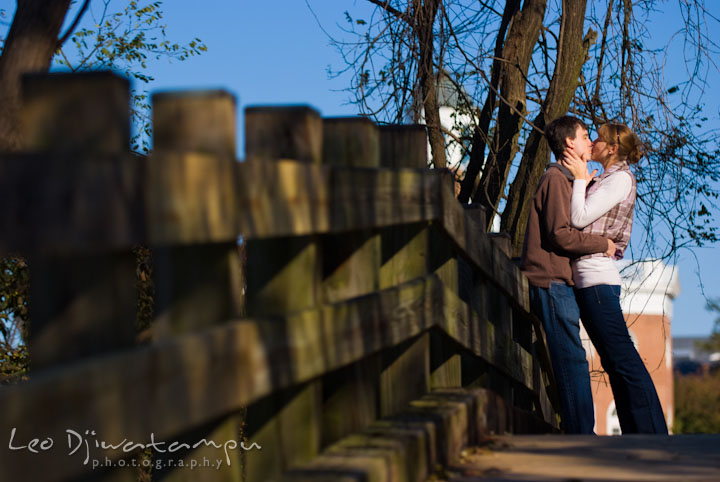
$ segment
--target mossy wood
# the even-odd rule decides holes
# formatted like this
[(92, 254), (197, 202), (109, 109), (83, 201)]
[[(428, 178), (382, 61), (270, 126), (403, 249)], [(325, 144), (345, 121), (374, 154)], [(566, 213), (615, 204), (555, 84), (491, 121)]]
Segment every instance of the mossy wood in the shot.
[[(23, 124), (30, 134), (26, 154), (0, 155), (0, 194), (7, 208), (0, 219), (0, 252), (20, 252), (30, 258), (33, 300), (30, 346), (34, 366), (28, 382), (0, 389), (0, 434), (16, 428), (18, 445), (38, 435), (64, 441), (67, 431), (92, 429), (103, 442), (164, 440), (185, 443), (208, 439), (260, 444), (262, 450), (235, 450), (225, 470), (187, 471), (165, 467), (157, 473), (165, 480), (250, 481), (278, 479), (338, 480), (361, 473), (368, 480), (426, 480), (439, 464), (453, 463), (462, 448), (488, 433), (557, 430), (552, 377), (542, 327), (529, 310), (527, 280), (482, 228), (482, 213), (462, 208), (455, 199), (450, 171), (427, 169), (427, 138), (423, 126), (377, 126), (365, 118), (324, 119), (309, 107), (254, 107), (246, 110), (246, 160), (235, 161), (235, 100), (228, 92), (208, 91), (154, 95), (155, 151), (145, 158), (128, 153), (127, 84), (113, 75), (29, 76)], [(25, 450), (0, 450), (0, 480), (66, 480), (89, 476), (81, 455), (68, 456), (57, 449), (36, 454)], [(156, 298), (150, 343), (134, 345), (135, 274), (131, 247), (140, 242), (153, 249)], [(209, 458), (218, 450), (205, 446), (177, 453), (185, 461)], [(93, 472), (101, 480), (123, 480), (127, 471)], [(117, 462), (131, 455), (118, 448), (97, 454)]]
[[(149, 217), (163, 219), (182, 219), (183, 223), (174, 224), (169, 228), (192, 237), (192, 233), (212, 230), (230, 237), (236, 226), (223, 224), (224, 212), (236, 205), (233, 170), (234, 163), (236, 102), (233, 96), (223, 91), (155, 94), (153, 99), (154, 152), (166, 154), (148, 165), (147, 206), (155, 211)], [(157, 340), (209, 328), (228, 319), (240, 317), (244, 313), (243, 270), (236, 240), (180, 245), (158, 243), (153, 250), (155, 285), (155, 317), (152, 328), (153, 337)], [(218, 460), (215, 447), (202, 445), (198, 447), (171, 453), (158, 451), (153, 452), (153, 462), (161, 465), (152, 472), (155, 479), (170, 482), (200, 481), (241, 482), (241, 456), (236, 452), (229, 454), (220, 466), (213, 470), (175, 470), (169, 463), (181, 459), (190, 465), (193, 460)], [(173, 437), (176, 442), (193, 446), (197, 440), (237, 440), (244, 418), (230, 412), (222, 419), (209, 420), (196, 426), (189, 426)], [(175, 177), (167, 176), (164, 163), (178, 163), (171, 172)], [(199, 199), (205, 199), (205, 203), (195, 203)]]

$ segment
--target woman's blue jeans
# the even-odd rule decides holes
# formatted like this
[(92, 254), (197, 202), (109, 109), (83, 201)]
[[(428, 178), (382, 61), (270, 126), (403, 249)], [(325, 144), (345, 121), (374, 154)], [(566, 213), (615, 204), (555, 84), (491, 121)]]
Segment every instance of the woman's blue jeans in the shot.
[(552, 282), (548, 289), (530, 285), (530, 300), (532, 310), (540, 317), (544, 327), (561, 405), (561, 413), (564, 432), (571, 434), (593, 434), (594, 414), (588, 363), (579, 333), (579, 319), (580, 315), (572, 287), (560, 282)]
[(651, 378), (630, 337), (620, 306), (620, 285), (598, 285), (575, 290), (581, 318), (584, 326), (601, 360), (602, 365), (608, 376), (615, 400), (618, 417), (623, 434), (637, 433), (660, 434), (667, 434), (667, 427), (660, 402)]

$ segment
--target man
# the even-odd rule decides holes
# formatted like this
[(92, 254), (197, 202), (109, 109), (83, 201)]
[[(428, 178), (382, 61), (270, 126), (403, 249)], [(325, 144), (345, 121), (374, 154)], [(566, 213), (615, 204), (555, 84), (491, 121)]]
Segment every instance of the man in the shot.
[[(571, 259), (582, 255), (598, 253), (614, 254), (615, 246), (612, 240), (600, 236), (582, 233), (570, 226), (570, 205), (573, 177), (566, 168), (556, 162), (550, 164), (540, 181), (532, 202), (524, 244), (521, 269), (529, 280), (531, 309), (541, 318), (545, 330), (560, 399), (563, 428), (566, 433), (593, 434), (594, 415), (588, 366), (585, 353), (579, 334), (579, 309), (574, 297), (571, 264)], [(547, 125), (545, 135), (556, 160), (562, 159), (565, 150), (573, 151), (586, 162), (590, 159), (591, 143), (586, 126), (578, 118), (564, 115)]]

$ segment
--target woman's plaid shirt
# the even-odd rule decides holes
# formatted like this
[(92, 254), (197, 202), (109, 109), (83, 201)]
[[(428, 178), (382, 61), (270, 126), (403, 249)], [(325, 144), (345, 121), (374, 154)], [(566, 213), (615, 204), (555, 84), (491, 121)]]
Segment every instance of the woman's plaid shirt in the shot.
[[(590, 195), (602, 185), (603, 180), (617, 172), (624, 171), (630, 175), (632, 182), (632, 187), (628, 196), (598, 219), (583, 229), (584, 233), (594, 234), (611, 239), (616, 245), (615, 259), (621, 259), (630, 239), (632, 228), (633, 214), (636, 196), (636, 178), (630, 170), (627, 161), (621, 161), (612, 165), (601, 175), (589, 185), (585, 196)], [(605, 256), (604, 252), (584, 256), (578, 259)]]

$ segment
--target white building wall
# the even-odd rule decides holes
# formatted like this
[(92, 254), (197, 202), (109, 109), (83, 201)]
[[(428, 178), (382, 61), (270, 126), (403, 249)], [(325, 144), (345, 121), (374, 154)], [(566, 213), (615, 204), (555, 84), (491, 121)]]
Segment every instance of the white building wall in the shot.
[(680, 285), (676, 267), (671, 265), (667, 265), (658, 260), (650, 260), (632, 264), (627, 261), (619, 261), (617, 264), (622, 276), (622, 285), (621, 306), (624, 313), (629, 314), (663, 315), (671, 319), (672, 317), (673, 300), (680, 292)]

